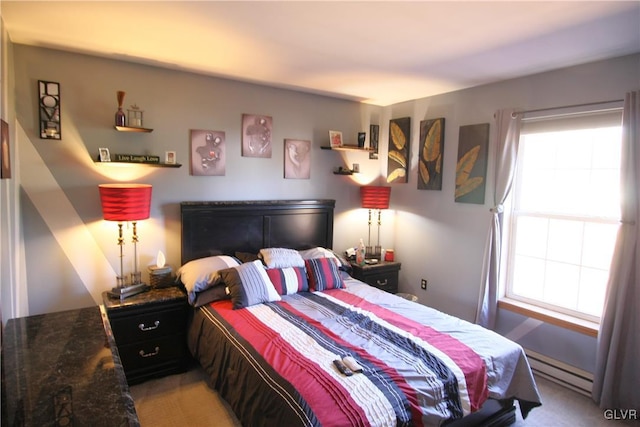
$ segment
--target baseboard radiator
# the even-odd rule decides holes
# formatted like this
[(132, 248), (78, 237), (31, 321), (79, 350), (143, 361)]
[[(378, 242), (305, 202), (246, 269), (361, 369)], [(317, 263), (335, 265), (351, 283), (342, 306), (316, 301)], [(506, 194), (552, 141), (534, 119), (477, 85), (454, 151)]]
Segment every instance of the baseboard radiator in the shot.
[(525, 349), (532, 371), (537, 375), (590, 397), (591, 395), (593, 383), (593, 374), (533, 351)]

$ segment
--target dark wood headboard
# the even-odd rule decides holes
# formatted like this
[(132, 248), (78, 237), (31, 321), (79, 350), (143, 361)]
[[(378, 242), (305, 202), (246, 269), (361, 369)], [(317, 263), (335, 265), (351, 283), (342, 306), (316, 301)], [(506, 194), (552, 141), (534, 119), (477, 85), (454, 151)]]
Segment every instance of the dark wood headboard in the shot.
[(181, 258), (182, 264), (194, 259), (219, 254), (233, 255), (237, 252), (257, 253), (260, 249), (270, 247), (284, 247), (296, 249), (305, 249), (318, 246), (333, 248), (333, 214), (336, 200), (316, 200), (239, 201), (181, 202)]

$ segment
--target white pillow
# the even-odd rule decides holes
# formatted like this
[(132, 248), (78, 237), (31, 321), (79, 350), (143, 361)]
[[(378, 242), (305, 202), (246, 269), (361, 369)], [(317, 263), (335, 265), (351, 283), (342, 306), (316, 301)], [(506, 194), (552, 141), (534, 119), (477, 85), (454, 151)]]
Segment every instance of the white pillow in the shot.
[(197, 292), (203, 291), (217, 284), (221, 281), (219, 271), (231, 267), (240, 265), (239, 261), (233, 257), (225, 255), (214, 256), (197, 259), (188, 262), (179, 268), (176, 274), (184, 285), (190, 297)]
[(299, 252), (297, 250), (285, 248), (264, 248), (260, 250), (259, 255), (263, 261), (267, 268), (279, 268), (300, 267), (304, 267), (305, 263)]
[(337, 258), (332, 251), (322, 247), (317, 247), (313, 248), (299, 251), (301, 257), (305, 260), (317, 258)]
[(299, 251), (301, 257), (305, 260), (320, 258), (331, 258), (337, 260), (338, 266), (341, 270), (350, 271), (351, 267), (348, 261), (331, 250), (321, 247), (317, 247), (309, 249)]

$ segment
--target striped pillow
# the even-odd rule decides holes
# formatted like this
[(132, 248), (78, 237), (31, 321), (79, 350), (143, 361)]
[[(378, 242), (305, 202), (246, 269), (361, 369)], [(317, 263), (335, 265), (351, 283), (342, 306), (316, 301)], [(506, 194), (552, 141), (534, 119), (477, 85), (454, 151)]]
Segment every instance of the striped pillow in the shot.
[(242, 264), (238, 266), (226, 269), (220, 272), (222, 279), (230, 291), (232, 304), (234, 309), (239, 309), (266, 302), (277, 301), (281, 299), (270, 280), (261, 262), (257, 260), (252, 262)]
[(286, 295), (309, 290), (308, 282), (305, 268), (301, 267), (292, 267), (288, 268), (284, 268), (280, 269), (276, 268), (266, 270), (268, 276), (279, 295)]
[(259, 251), (259, 256), (263, 261), (265, 265), (269, 268), (305, 267), (304, 261), (297, 250), (285, 248), (264, 248)]
[(313, 259), (305, 260), (309, 281), (309, 285), (312, 291), (322, 291), (330, 289), (337, 289), (345, 287), (342, 278), (338, 269), (337, 260), (334, 258), (315, 258)]

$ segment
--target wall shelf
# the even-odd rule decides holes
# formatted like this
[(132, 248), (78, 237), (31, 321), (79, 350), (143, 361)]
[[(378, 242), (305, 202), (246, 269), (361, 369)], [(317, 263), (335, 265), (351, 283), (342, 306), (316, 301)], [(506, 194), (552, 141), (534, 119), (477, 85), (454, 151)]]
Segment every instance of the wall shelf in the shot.
[(148, 133), (153, 131), (153, 129), (148, 128), (136, 127), (118, 126), (114, 126), (115, 129), (120, 132), (131, 132), (144, 133)]
[(344, 145), (340, 147), (323, 146), (319, 147), (324, 150), (341, 151), (354, 151), (369, 152), (373, 152), (374, 150), (370, 148), (366, 147), (350, 146), (348, 145)]
[(182, 164), (155, 163), (133, 162), (126, 162), (112, 161), (104, 162), (97, 160), (93, 163), (103, 164), (107, 164), (128, 165), (137, 165), (151, 167), (177, 168), (181, 168)]
[(352, 175), (358, 173), (358, 172), (340, 167), (332, 172), (334, 173), (332, 174), (339, 175)]

